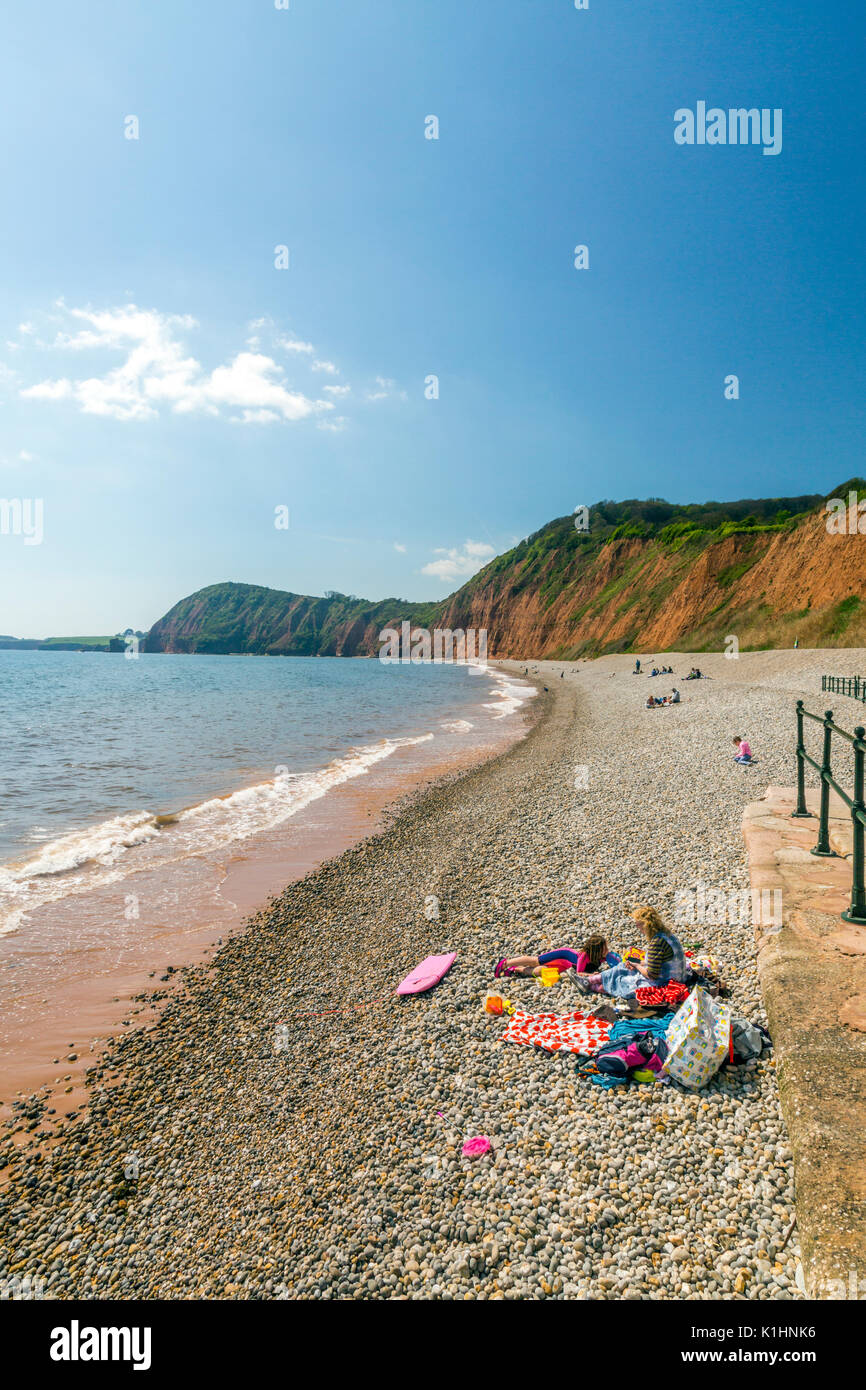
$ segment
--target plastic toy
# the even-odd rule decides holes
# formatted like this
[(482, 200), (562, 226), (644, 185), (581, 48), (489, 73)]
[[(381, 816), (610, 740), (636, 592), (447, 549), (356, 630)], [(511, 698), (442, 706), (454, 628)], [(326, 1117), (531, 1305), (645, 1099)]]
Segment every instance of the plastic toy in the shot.
[(466, 1141), (462, 1147), (462, 1154), (464, 1157), (471, 1158), (479, 1157), (491, 1150), (491, 1141), (485, 1136), (476, 1136)]
[(512, 1002), (500, 994), (495, 992), (488, 992), (483, 1002), (483, 1006), (484, 1012), (498, 1017), (504, 1014), (511, 1015), (514, 1011), (514, 1006)]

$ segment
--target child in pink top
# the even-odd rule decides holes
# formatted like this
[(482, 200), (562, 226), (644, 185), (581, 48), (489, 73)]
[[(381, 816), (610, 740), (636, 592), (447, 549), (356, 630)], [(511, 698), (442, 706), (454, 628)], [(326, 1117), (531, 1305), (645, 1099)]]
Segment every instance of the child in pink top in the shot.
[(578, 973), (598, 971), (603, 967), (620, 963), (621, 957), (615, 952), (609, 950), (607, 940), (604, 936), (596, 934), (588, 938), (580, 948), (566, 947), (540, 953), (536, 956), (520, 956), (512, 958), (503, 958), (497, 963), (494, 972), (496, 978), (505, 975), (539, 975), (543, 966), (554, 967), (562, 971), (573, 968)]
[(737, 749), (734, 760), (740, 763), (747, 763), (752, 761), (752, 754), (750, 746), (747, 740), (734, 735), (733, 742)]

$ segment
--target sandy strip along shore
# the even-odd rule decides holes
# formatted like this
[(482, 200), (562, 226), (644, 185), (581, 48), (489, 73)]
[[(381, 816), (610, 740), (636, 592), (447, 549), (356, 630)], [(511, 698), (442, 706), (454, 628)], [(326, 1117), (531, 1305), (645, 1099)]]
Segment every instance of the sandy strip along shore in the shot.
[[(669, 682), (628, 676), (630, 657), (578, 664), (528, 663), (550, 687), (538, 726), (509, 752), (415, 799), (388, 828), (289, 888), (187, 980), (154, 1029), (127, 1035), (91, 1077), (94, 1093), (87, 1119), (43, 1159), (24, 1162), (0, 1202), (4, 1273), (47, 1277), (49, 1297), (796, 1298), (797, 1234), (780, 1250), (793, 1215), (791, 1164), (770, 1058), (722, 1074), (700, 1095), (657, 1084), (607, 1092), (575, 1077), (570, 1060), (500, 1042), (501, 1023), (483, 1016), (480, 1003), (500, 953), (574, 943), (587, 928), (605, 927), (617, 947), (639, 939), (625, 912), (646, 899), (672, 917), (675, 892), (702, 882), (728, 891), (749, 886), (739, 822), (766, 783), (792, 781), (792, 689), (816, 698), (808, 653), (764, 653), (734, 661), (695, 658), (716, 679), (684, 685), (681, 707), (644, 712), (645, 693)], [(751, 926), (721, 924), (682, 929), (720, 957), (738, 1015), (762, 1020)], [(396, 982), (425, 954), (458, 950), (458, 963), (436, 992), (404, 1002), (390, 995)], [(566, 1011), (576, 1004), (569, 984), (543, 991), (532, 981), (514, 981), (508, 992), (522, 1005)], [(731, 734), (748, 734), (762, 764), (746, 773), (731, 762)], [(472, 1161), (459, 1156), (463, 1139), (488, 1134), (494, 1156)], [(575, 791), (575, 766), (588, 767), (587, 790)], [(788, 656), (784, 679), (766, 659)], [(682, 675), (692, 660), (674, 655), (670, 664)]]

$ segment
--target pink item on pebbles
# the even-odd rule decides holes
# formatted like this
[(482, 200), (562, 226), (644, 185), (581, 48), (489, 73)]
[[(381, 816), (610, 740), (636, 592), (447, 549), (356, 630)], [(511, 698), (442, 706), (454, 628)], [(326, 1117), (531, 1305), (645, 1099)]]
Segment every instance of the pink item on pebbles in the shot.
[(491, 1150), (491, 1141), (485, 1136), (476, 1136), (466, 1141), (462, 1147), (462, 1156), (472, 1158), (479, 1157)]

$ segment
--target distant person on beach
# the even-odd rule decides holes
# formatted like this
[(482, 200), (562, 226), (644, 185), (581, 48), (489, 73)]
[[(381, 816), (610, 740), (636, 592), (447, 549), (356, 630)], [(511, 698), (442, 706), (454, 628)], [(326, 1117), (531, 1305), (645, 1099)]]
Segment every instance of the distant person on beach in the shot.
[(646, 983), (662, 986), (672, 981), (683, 981), (686, 973), (686, 961), (683, 947), (677, 936), (668, 929), (658, 912), (646, 903), (637, 907), (630, 915), (642, 929), (648, 943), (644, 962), (624, 961), (600, 972), (577, 973), (574, 980), (585, 993), (605, 993), (616, 998), (629, 998)]
[(670, 698), (670, 703), (677, 703), (681, 702), (681, 698), (680, 693), (677, 688), (674, 688), (671, 693)]
[(752, 752), (748, 741), (738, 736), (734, 736), (733, 741), (737, 751), (734, 757), (734, 761), (743, 764), (752, 762)]
[(640, 674), (641, 668), (641, 663), (639, 659), (636, 659), (633, 674)]
[(655, 701), (652, 695), (648, 695), (646, 700), (645, 707), (647, 709), (653, 709), (655, 706)]
[(604, 965), (614, 966), (622, 962), (619, 954), (610, 950), (607, 938), (599, 933), (588, 937), (581, 947), (576, 948), (566, 947), (540, 953), (536, 956), (525, 955), (512, 958), (502, 958), (495, 967), (494, 974), (497, 979), (503, 976), (540, 976), (542, 966), (553, 967), (562, 971), (573, 969), (578, 973), (600, 970)]

